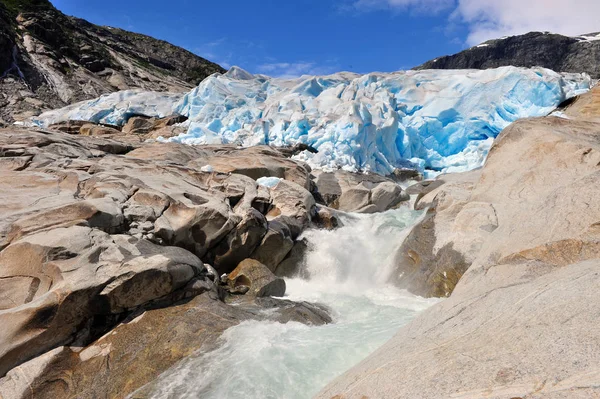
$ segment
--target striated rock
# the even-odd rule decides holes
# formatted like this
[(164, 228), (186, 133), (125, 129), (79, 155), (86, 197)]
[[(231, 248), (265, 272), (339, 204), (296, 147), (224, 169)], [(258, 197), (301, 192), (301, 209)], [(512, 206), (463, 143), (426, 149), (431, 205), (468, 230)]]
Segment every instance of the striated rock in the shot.
[(234, 271), (228, 275), (228, 284), (233, 288), (244, 286), (249, 287), (248, 294), (253, 296), (260, 297), (270, 296), (281, 297), (285, 294), (286, 286), (284, 280), (275, 276), (266, 266), (253, 259), (246, 259), (240, 263)]

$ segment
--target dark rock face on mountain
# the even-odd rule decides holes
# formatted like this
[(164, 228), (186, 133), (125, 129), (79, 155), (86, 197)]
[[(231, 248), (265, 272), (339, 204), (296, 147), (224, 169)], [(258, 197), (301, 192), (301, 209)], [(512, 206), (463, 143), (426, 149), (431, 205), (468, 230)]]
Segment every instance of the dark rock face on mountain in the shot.
[(0, 119), (10, 122), (23, 119), (49, 109), (60, 107), (74, 102), (97, 97), (105, 93), (134, 88), (157, 91), (186, 91), (214, 72), (225, 72), (220, 66), (195, 55), (183, 49), (160, 40), (115, 28), (97, 26), (81, 19), (66, 16), (56, 9), (46, 0), (0, 0), (0, 96)]
[(581, 37), (570, 37), (554, 34), (535, 32), (531, 32), (524, 35), (515, 36), (489, 41), (454, 55), (446, 56), (430, 61), (414, 69), (484, 69), (505, 66), (532, 67), (538, 66), (554, 70), (558, 72), (585, 72), (594, 78), (600, 78), (600, 40), (588, 40), (595, 37), (599, 34), (588, 34)]

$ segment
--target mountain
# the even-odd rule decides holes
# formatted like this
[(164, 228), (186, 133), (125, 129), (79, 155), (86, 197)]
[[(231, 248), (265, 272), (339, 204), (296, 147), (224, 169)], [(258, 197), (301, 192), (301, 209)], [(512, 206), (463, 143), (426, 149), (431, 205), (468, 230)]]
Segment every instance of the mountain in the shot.
[(144, 90), (186, 92), (208, 76), (216, 72), (226, 72), (222, 67), (181, 48), (154, 38), (116, 28), (99, 26), (78, 18), (66, 16), (58, 10), (48, 0), (0, 0), (0, 96), (0, 119), (10, 121), (38, 114), (43, 110), (57, 108), (74, 102), (97, 97), (102, 94), (127, 89), (140, 88)]
[(526, 34), (491, 40), (461, 52), (454, 55), (444, 56), (427, 62), (414, 69), (485, 69), (506, 66), (531, 67), (537, 66), (547, 68), (559, 72), (585, 72), (595, 79), (600, 78), (600, 33), (593, 33), (575, 37), (571, 37), (543, 32), (531, 32)]

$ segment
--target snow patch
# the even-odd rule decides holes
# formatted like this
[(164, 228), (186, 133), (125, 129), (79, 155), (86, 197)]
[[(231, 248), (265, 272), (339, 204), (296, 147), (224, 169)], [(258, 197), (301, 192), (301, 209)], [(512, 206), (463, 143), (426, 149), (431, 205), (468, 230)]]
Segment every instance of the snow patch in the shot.
[(269, 188), (274, 188), (283, 179), (275, 177), (262, 177), (256, 180), (258, 185), (263, 186)]

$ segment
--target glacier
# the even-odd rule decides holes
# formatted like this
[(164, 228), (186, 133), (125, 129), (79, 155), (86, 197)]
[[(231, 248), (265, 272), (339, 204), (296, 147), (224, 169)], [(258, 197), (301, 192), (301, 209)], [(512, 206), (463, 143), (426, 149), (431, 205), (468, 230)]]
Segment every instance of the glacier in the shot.
[(235, 66), (224, 74), (214, 74), (186, 94), (153, 93), (134, 90), (114, 93), (43, 114), (33, 120), (34, 125), (45, 126), (70, 119), (122, 125), (133, 115), (156, 117), (180, 114), (190, 118), (183, 125), (188, 132), (168, 140), (189, 144), (236, 144), (247, 147), (257, 145), (288, 146), (302, 142), (319, 150), (316, 154), (305, 152), (295, 157), (314, 168), (327, 170), (340, 169), (389, 175), (396, 168), (410, 167), (418, 169), (430, 177), (440, 173), (468, 171), (482, 165), (496, 136), (509, 124), (521, 118), (549, 115), (564, 100), (589, 90), (592, 84), (590, 77), (584, 74), (557, 73), (548, 69), (507, 67), (485, 70), (431, 70), (360, 74), (344, 72), (326, 76), (305, 76), (294, 79), (282, 79), (252, 74)]

